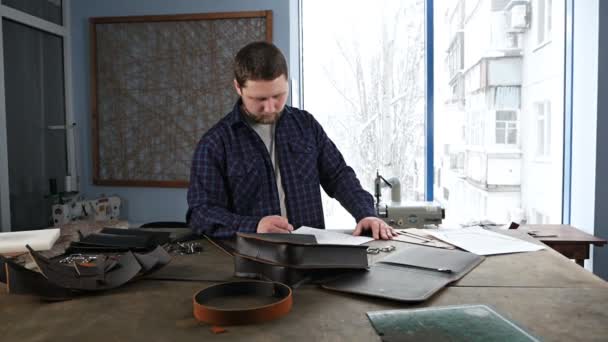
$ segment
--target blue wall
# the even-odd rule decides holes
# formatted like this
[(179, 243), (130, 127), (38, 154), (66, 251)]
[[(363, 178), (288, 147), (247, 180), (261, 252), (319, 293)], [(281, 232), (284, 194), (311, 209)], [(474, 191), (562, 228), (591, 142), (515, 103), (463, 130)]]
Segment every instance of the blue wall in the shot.
[[(608, 53), (608, 1), (599, 1), (598, 54), (597, 110), (597, 137), (596, 144), (597, 148), (596, 157), (596, 166), (595, 171), (596, 175), (595, 192), (595, 235), (608, 240), (608, 183), (605, 178), (608, 173), (608, 135), (604, 133), (608, 130), (608, 95)], [(608, 281), (608, 246), (594, 248), (593, 257), (594, 267), (593, 272)]]
[(92, 185), (92, 153), (90, 95), (90, 77), (89, 30), (88, 21), (89, 17), (113, 16), (150, 15), (265, 10), (273, 10), (273, 41), (285, 54), (288, 61), (292, 62), (291, 71), (292, 78), (297, 76), (297, 52), (293, 47), (298, 45), (291, 42), (290, 35), (294, 34), (293, 23), (290, 28), (290, 10), (293, 14), (298, 2), (294, 0), (170, 0), (106, 0), (102, 1), (88, 0), (70, 1), (70, 18), (71, 22), (73, 109), (76, 124), (77, 158), (80, 180), (81, 192), (90, 199), (102, 194), (120, 196), (124, 202), (122, 217), (132, 223), (139, 223), (163, 220), (174, 220), (183, 221), (187, 209), (186, 196), (186, 189), (144, 188), (126, 187), (102, 187)]
[[(608, 1), (592, 0), (574, 1), (574, 16), (573, 91), (573, 111), (571, 209), (571, 225), (602, 238), (608, 239), (608, 183), (604, 178), (608, 171), (608, 135), (604, 134), (608, 128), (608, 118), (605, 114), (608, 110), (608, 63)], [(587, 261), (586, 267), (591, 268), (596, 275), (608, 280), (608, 247), (594, 247), (591, 261)]]

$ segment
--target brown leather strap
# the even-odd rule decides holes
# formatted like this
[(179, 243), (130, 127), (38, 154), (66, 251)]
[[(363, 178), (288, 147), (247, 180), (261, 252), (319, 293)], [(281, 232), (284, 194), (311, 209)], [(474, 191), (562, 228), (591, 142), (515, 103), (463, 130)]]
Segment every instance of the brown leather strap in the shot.
[[(276, 282), (252, 281), (236, 281), (213, 285), (202, 290), (195, 294), (193, 298), (193, 309), (194, 317), (199, 321), (216, 325), (237, 325), (263, 322), (279, 318), (285, 315), (291, 310), (292, 304), (292, 292), (291, 288), (284, 284)], [(222, 308), (213, 304), (213, 302), (221, 302), (221, 298), (234, 298), (240, 296), (274, 298), (276, 300), (269, 304), (258, 306), (254, 306), (234, 308)]]

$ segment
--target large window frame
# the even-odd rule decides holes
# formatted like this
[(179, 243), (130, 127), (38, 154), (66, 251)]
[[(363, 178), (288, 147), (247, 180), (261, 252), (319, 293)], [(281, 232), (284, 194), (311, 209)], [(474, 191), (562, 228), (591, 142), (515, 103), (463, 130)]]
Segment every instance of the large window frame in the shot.
[[(562, 196), (562, 224), (570, 224), (571, 173), (572, 157), (572, 95), (573, 73), (573, 12), (574, 8), (573, 0), (565, 0), (564, 62), (564, 120)], [(425, 6), (426, 78), (427, 76), (426, 89), (425, 140), (426, 144), (425, 179), (425, 200), (430, 201), (434, 200), (434, 121), (434, 32), (433, 28), (434, 22), (434, 0), (425, 0)], [(544, 45), (550, 41), (548, 33), (552, 28), (552, 18), (545, 14), (543, 27), (546, 37), (540, 45)], [(300, 100), (303, 98), (302, 89), (302, 45), (299, 43), (299, 68), (300, 84), (296, 98)], [(292, 37), (301, 43), (301, 17), (298, 18), (298, 37)], [(298, 9), (301, 16), (302, 0), (298, 0)], [(552, 0), (544, 0), (545, 5), (553, 6)], [(519, 141), (519, 126), (518, 131), (517, 141)], [(534, 0), (534, 5), (539, 0)]]
[[(63, 44), (64, 80), (65, 125), (49, 127), (49, 129), (62, 129), (66, 131), (67, 169), (69, 175), (77, 176), (76, 156), (74, 130), (74, 115), (72, 105), (72, 73), (70, 27), (70, 0), (63, 0), (62, 7), (63, 25), (56, 24), (5, 5), (0, 4), (0, 22), (4, 19), (8, 19), (35, 29), (61, 37)], [(0, 24), (0, 219), (0, 231), (10, 231), (11, 223), (9, 178), (7, 134), (4, 63), (3, 28)]]

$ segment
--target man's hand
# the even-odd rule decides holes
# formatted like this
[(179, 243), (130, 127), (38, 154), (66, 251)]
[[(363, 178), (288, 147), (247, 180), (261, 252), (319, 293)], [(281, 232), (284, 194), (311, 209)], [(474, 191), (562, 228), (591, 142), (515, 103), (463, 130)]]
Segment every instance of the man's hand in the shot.
[(275, 216), (267, 216), (262, 218), (259, 222), (257, 226), (257, 233), (291, 233), (293, 230), (293, 226), (289, 223), (287, 219), (281, 216), (273, 215)]
[(391, 239), (398, 234), (387, 224), (382, 220), (376, 217), (365, 217), (359, 221), (353, 233), (356, 237), (366, 231), (371, 230), (373, 238), (377, 240), (380, 239), (387, 240)]

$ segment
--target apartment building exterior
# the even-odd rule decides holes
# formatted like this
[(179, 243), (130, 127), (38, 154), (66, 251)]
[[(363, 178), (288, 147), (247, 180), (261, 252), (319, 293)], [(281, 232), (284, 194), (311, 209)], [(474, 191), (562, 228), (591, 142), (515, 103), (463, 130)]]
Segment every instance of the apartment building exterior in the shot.
[(487, 220), (498, 223), (521, 221), (532, 223), (561, 223), (563, 129), (564, 1), (540, 0), (462, 0), (453, 2), (444, 14), (447, 38), (444, 47), (436, 46), (435, 51), (445, 51), (446, 83), (438, 86), (441, 103), (435, 107), (435, 125), (446, 127), (435, 137), (435, 199), (444, 205), (449, 223)]

